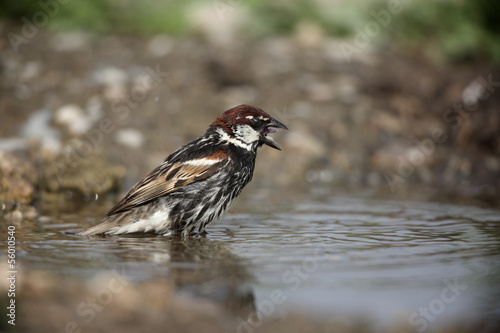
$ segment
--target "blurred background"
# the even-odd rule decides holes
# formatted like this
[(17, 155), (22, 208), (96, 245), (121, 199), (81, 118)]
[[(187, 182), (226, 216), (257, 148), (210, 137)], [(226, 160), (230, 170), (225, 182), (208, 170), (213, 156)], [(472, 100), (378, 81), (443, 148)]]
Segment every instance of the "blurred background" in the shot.
[(126, 191), (175, 149), (201, 135), (217, 115), (238, 104), (258, 105), (290, 128), (273, 136), (284, 150), (280, 152), (263, 147), (259, 152), (254, 180), (236, 203), (236, 212), (253, 196), (262, 195), (261, 202), (273, 202), (272, 197), (297, 198), (322, 190), (340, 194), (367, 189), (378, 198), (423, 197), (432, 201), (499, 208), (500, 202), (500, 3), (492, 0), (389, 1), (371, 0), (314, 0), (274, 1), (252, 0), (165, 1), (97, 0), (78, 1), (64, 0), (4, 0), (0, 4), (0, 199), (3, 218), (9, 221), (35, 220), (44, 205), (66, 205), (105, 200), (107, 206), (98, 210), (101, 215)]
[[(35, 166), (40, 177), (31, 172), (18, 176), (29, 183), (17, 190), (29, 194), (29, 184), (45, 192), (68, 191), (86, 196), (114, 191), (121, 185), (127, 188), (176, 148), (201, 134), (216, 115), (233, 106), (244, 103), (258, 105), (287, 124), (292, 130), (276, 135), (285, 148), (281, 153), (263, 149), (257, 167), (257, 176), (251, 186), (276, 185), (303, 189), (310, 186), (375, 188), (393, 193), (413, 190), (416, 186), (449, 190), (449, 195), (461, 194), (495, 204), (500, 185), (500, 145), (499, 84), (500, 40), (499, 5), (493, 1), (315, 1), (151, 1), (17, 1), (8, 0), (1, 3), (1, 100), (0, 147), (5, 161), (11, 154), (28, 156), (27, 163)], [(3, 187), (20, 187), (5, 180)]]

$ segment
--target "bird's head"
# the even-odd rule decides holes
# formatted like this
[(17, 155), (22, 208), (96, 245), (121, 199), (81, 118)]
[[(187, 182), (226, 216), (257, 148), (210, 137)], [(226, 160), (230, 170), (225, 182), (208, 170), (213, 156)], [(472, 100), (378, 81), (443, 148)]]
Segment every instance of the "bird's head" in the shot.
[(281, 150), (281, 149), (274, 139), (267, 134), (276, 132), (275, 128), (279, 128), (288, 129), (285, 125), (271, 116), (260, 108), (243, 104), (228, 110), (217, 117), (210, 127), (215, 130), (220, 134), (222, 139), (226, 140), (230, 143), (248, 150), (254, 150), (264, 144), (276, 149)]

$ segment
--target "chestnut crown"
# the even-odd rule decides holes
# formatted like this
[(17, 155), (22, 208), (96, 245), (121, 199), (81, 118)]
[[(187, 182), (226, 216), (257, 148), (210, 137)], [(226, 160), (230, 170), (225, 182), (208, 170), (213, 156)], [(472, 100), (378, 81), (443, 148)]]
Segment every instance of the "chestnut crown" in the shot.
[(242, 104), (226, 111), (217, 117), (215, 121), (210, 126), (210, 128), (217, 130), (222, 137), (231, 143), (235, 144), (249, 150), (254, 150), (264, 144), (276, 149), (281, 150), (281, 149), (274, 139), (267, 134), (276, 132), (275, 128), (279, 128), (288, 129), (285, 125), (270, 115), (260, 108), (250, 105)]

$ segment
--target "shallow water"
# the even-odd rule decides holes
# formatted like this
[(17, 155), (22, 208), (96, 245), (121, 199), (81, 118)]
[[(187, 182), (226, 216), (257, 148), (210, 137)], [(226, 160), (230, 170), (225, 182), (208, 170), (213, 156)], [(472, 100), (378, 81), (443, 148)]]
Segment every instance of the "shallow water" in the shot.
[(159, 237), (118, 237), (103, 239), (90, 239), (70, 234), (98, 221), (110, 206), (110, 202), (92, 202), (62, 210), (56, 207), (42, 207), (42, 217), (32, 225), (17, 228), (19, 261), (26, 268), (46, 270), (65, 276), (71, 275), (84, 279), (102, 271), (117, 270), (133, 281), (174, 280), (179, 294), (212, 300), (241, 317), (258, 312), (261, 317), (278, 317), (290, 311), (298, 311), (346, 322), (362, 316), (376, 328), (402, 321), (416, 330), (443, 325), (458, 320), (496, 320), (500, 315), (500, 210), (421, 201), (377, 199), (365, 193), (355, 193), (347, 196), (330, 193), (319, 193), (306, 196), (270, 200), (264, 195), (247, 196), (219, 222), (208, 229), (209, 235), (182, 239)]

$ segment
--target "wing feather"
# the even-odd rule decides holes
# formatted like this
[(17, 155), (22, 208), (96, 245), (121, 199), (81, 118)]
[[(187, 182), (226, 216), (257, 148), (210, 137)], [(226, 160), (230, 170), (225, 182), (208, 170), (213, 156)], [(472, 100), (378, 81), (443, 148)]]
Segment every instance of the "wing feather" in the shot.
[(172, 192), (182, 187), (198, 181), (204, 180), (217, 172), (228, 163), (228, 157), (226, 153), (220, 151), (211, 156), (202, 158), (172, 163), (164, 163), (151, 172), (151, 173), (133, 187), (118, 204), (113, 207), (107, 214), (107, 216), (126, 211)]

